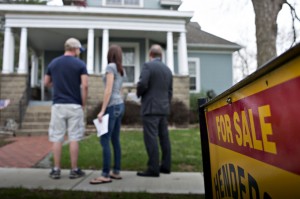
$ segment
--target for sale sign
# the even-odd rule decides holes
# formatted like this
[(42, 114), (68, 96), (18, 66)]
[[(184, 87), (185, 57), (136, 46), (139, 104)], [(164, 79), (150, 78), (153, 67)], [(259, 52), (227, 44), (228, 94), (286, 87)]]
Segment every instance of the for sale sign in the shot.
[(205, 106), (205, 116), (208, 136), (211, 176), (211, 190), (213, 198), (300, 198), (300, 88), (300, 55), (291, 60), (259, 77), (231, 93), (228, 93), (216, 101)]

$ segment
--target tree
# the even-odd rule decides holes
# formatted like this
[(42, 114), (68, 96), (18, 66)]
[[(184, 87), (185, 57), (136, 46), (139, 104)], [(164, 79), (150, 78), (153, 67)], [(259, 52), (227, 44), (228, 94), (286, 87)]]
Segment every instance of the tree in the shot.
[[(295, 10), (293, 6), (286, 1), (288, 0), (251, 0), (254, 8), (255, 16), (256, 33), (257, 55), (257, 66), (260, 67), (269, 60), (277, 55), (276, 47), (277, 29), (277, 24), (276, 20), (279, 13), (282, 8), (283, 4), (286, 4), (290, 6), (292, 16), (294, 21), (295, 18), (300, 21)], [(295, 44), (296, 32), (293, 25), (294, 33), (294, 42)]]

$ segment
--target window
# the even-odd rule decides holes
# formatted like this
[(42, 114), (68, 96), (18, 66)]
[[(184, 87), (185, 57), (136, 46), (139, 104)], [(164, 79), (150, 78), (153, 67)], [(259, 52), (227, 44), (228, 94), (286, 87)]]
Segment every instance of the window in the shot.
[(137, 7), (141, 7), (142, 5), (142, 0), (107, 0), (105, 1), (105, 0), (103, 1), (104, 5), (117, 6), (122, 6)]
[(123, 66), (125, 70), (126, 74), (125, 82), (133, 83), (135, 78), (135, 55), (134, 48), (127, 47), (123, 47), (125, 48), (122, 48), (123, 54), (122, 56)]
[(188, 64), (190, 80), (190, 91), (193, 92), (200, 92), (200, 62), (199, 58), (188, 58)]
[(126, 43), (120, 42), (122, 43), (116, 43), (121, 46), (123, 54), (122, 55), (122, 62), (124, 70), (125, 70), (126, 78), (124, 78), (124, 84), (131, 85), (137, 82), (140, 74), (139, 61), (139, 44), (137, 43)]

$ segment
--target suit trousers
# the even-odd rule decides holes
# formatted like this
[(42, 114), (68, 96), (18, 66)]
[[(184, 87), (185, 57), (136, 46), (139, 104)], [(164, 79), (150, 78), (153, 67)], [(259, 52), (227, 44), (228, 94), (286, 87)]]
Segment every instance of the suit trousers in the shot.
[[(168, 125), (167, 116), (161, 115), (146, 115), (148, 116), (143, 116), (143, 121), (144, 141), (145, 145), (148, 156), (148, 161), (147, 165), (148, 167), (148, 171), (155, 173), (159, 173), (160, 169), (160, 167), (167, 170), (171, 170), (171, 148), (168, 129)], [(160, 144), (162, 156), (161, 163), (159, 161), (159, 152), (158, 139)]]

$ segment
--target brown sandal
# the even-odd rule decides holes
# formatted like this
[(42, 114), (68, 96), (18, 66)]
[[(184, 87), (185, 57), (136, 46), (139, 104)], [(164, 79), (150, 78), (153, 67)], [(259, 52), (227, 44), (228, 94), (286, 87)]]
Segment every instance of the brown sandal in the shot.
[(112, 174), (114, 173), (110, 174), (110, 178), (118, 180), (121, 180), (122, 178), (122, 176), (118, 174)]
[(90, 181), (90, 184), (94, 185), (98, 184), (111, 183), (112, 181), (110, 178), (100, 177), (96, 178), (95, 178)]

